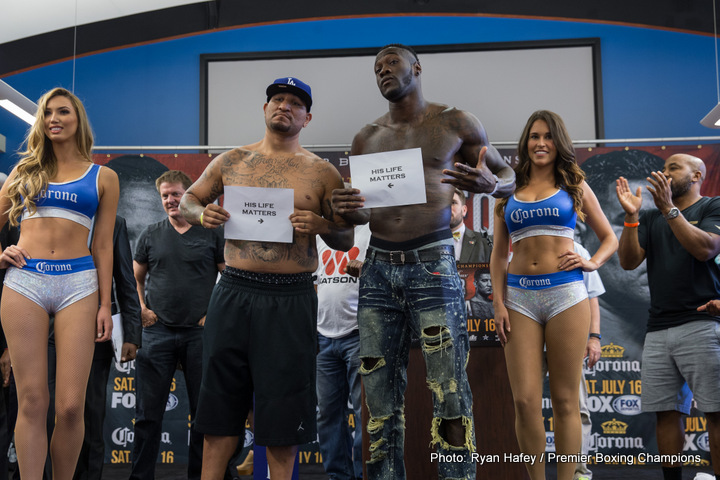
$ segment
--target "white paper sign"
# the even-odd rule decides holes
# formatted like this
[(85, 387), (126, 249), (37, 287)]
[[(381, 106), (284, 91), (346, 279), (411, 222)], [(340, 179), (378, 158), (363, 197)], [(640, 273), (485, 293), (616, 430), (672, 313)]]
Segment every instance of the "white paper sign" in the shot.
[(112, 316), (113, 327), (111, 334), (111, 340), (113, 345), (115, 361), (119, 366), (121, 364), (122, 348), (124, 341), (124, 331), (122, 319), (122, 315), (123, 314), (119, 313)]
[(225, 238), (232, 239), (286, 243), (293, 243), (293, 227), (288, 217), (294, 212), (294, 189), (227, 186), (224, 190), (224, 199), (223, 208), (230, 213), (230, 218), (224, 228)]
[(349, 156), (349, 164), (353, 188), (357, 188), (365, 198), (365, 208), (372, 208), (426, 203), (425, 179), (421, 152), (420, 148)]

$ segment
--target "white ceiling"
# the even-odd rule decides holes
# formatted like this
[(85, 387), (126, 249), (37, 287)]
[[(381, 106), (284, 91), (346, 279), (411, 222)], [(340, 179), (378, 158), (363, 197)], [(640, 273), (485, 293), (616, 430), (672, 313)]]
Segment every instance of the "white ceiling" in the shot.
[(195, 3), (203, 3), (196, 0), (0, 0), (0, 44), (44, 33), (75, 26), (171, 7)]

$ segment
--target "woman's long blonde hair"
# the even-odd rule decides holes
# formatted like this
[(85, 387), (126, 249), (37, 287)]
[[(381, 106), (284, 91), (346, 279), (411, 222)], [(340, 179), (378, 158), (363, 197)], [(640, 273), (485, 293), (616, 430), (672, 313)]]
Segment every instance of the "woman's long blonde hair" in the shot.
[(25, 208), (33, 215), (36, 211), (35, 198), (48, 187), (49, 180), (57, 173), (57, 160), (54, 153), (51, 140), (45, 135), (45, 112), (49, 101), (56, 96), (63, 96), (69, 99), (75, 110), (78, 122), (75, 138), (78, 151), (82, 157), (92, 162), (91, 153), (93, 142), (93, 137), (87, 114), (81, 101), (71, 92), (63, 88), (55, 88), (42, 96), (38, 102), (38, 107), (35, 121), (26, 138), (27, 149), (20, 153), (22, 157), (16, 166), (16, 174), (8, 188), (8, 196), (12, 204), (8, 212), (8, 220), (12, 226), (17, 226), (22, 212)]
[[(518, 143), (518, 152), (519, 162), (515, 168), (516, 176), (516, 191), (529, 184), (531, 160), (528, 151), (528, 144), (530, 132), (533, 124), (538, 120), (542, 120), (546, 122), (558, 154), (554, 165), (555, 181), (556, 186), (565, 189), (574, 202), (574, 208), (580, 220), (584, 220), (585, 215), (582, 211), (582, 201), (583, 191), (582, 186), (585, 176), (581, 168), (577, 165), (574, 148), (572, 142), (562, 119), (558, 114), (545, 110), (540, 110), (533, 113), (528, 120)], [(495, 212), (499, 216), (503, 216), (508, 197), (496, 202)]]

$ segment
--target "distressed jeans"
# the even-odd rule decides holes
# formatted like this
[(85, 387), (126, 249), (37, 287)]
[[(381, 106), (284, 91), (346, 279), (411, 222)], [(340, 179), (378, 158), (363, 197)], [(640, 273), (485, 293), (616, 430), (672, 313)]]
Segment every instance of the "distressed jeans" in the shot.
[[(358, 315), (360, 334), (361, 371), (369, 415), (367, 430), (370, 441), (370, 458), (367, 462), (369, 479), (395, 480), (405, 478), (404, 455), (404, 397), (407, 381), (408, 354), (413, 335), (419, 338), (426, 365), (427, 381), (433, 400), (432, 442), (439, 455), (438, 467), (440, 479), (475, 479), (476, 466), (470, 457), (475, 448), (471, 392), (466, 374), (469, 346), (466, 322), (466, 312), (461, 283), (453, 254), (442, 254), (438, 260), (397, 265), (376, 259), (371, 247), (362, 268)], [(444, 435), (447, 420), (459, 420), (464, 430), (464, 444), (459, 446), (449, 444)]]

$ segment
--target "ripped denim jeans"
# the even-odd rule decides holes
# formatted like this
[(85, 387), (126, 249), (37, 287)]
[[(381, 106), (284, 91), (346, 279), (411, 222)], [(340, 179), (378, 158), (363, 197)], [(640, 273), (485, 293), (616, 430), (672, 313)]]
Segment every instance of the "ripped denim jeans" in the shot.
[[(454, 460), (437, 462), (440, 479), (475, 479), (476, 465), (470, 454), (476, 451), (472, 410), (472, 396), (466, 373), (469, 347), (462, 287), (453, 254), (442, 254), (438, 260), (398, 265), (375, 259), (369, 250), (361, 272), (358, 317), (360, 336), (360, 366), (369, 414), (367, 429), (370, 441), (370, 457), (367, 464), (369, 479), (395, 480), (405, 478), (404, 453), (405, 420), (404, 415), (404, 397), (407, 381), (406, 371), (412, 335), (419, 339), (426, 364), (428, 386), (432, 394), (434, 408), (430, 443), (435, 446), (440, 460), (445, 458)], [(454, 427), (456, 440), (460, 431), (460, 442), (448, 443), (446, 431)]]

